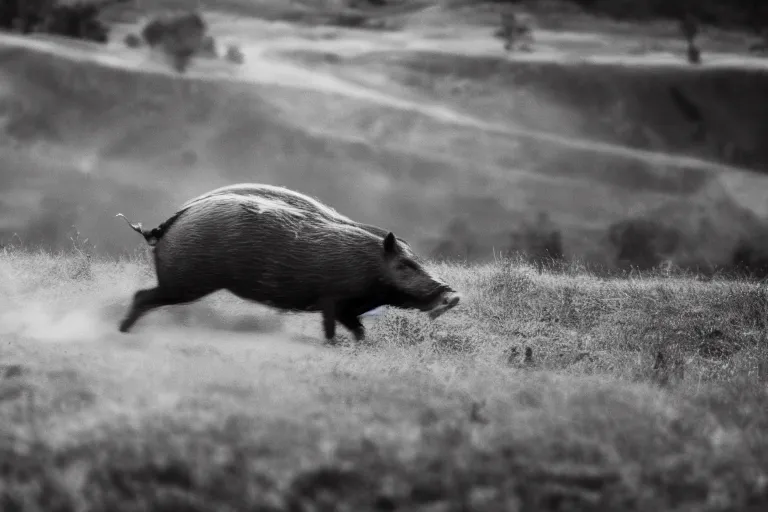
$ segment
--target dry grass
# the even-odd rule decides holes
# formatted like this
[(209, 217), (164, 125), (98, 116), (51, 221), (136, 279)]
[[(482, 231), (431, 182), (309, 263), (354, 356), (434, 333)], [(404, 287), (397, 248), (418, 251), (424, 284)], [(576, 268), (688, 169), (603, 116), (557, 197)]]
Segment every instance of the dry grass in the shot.
[[(116, 331), (132, 293), (154, 280), (144, 252), (114, 261), (93, 255), (85, 244), (61, 238), (68, 250), (55, 254), (10, 246), (0, 252), (0, 509), (12, 511), (258, 510), (262, 511), (349, 510), (509, 511), (524, 510), (764, 510), (768, 502), (768, 362), (765, 314), (768, 295), (764, 283), (661, 273), (621, 278), (599, 276), (575, 265), (540, 273), (519, 261), (504, 260), (485, 265), (432, 264), (467, 297), (460, 307), (432, 323), (419, 314), (395, 310), (367, 319), (368, 341), (324, 346), (318, 315), (281, 315), (220, 293), (196, 304), (151, 313), (126, 336)], [(229, 182), (258, 172), (261, 181), (297, 186), (348, 213), (405, 232), (405, 222), (439, 226), (451, 211), (470, 212), (475, 225), (508, 228), (506, 202), (566, 204), (561, 216), (583, 222), (578, 211), (613, 219), (649, 183), (672, 194), (677, 188), (634, 167), (616, 179), (616, 160), (565, 153), (530, 174), (554, 178), (535, 190), (509, 178), (513, 170), (542, 162), (540, 154), (504, 160), (509, 151), (522, 152), (511, 140), (339, 95), (264, 85), (184, 80), (70, 62), (11, 49), (3, 52), (7, 79), (35, 109), (19, 109), (8, 125), (25, 149), (50, 134), (50, 141), (75, 152), (87, 142), (92, 153), (142, 160), (134, 169), (95, 160), (100, 172), (84, 177), (57, 167), (5, 165), (15, 193), (47, 187), (40, 231), (91, 218), (89, 229), (102, 243), (118, 229), (103, 213), (127, 204), (149, 225), (181, 198), (215, 178)], [(441, 101), (483, 117), (490, 109), (525, 124), (527, 116), (501, 109), (526, 85), (517, 80), (527, 63), (415, 53), (381, 74), (404, 86), (386, 94)], [(548, 110), (535, 105), (527, 117), (561, 124), (578, 104), (581, 119), (605, 108), (590, 70), (577, 66), (558, 68), (530, 65), (553, 75), (530, 79), (530, 88), (549, 86)], [(601, 73), (616, 102), (634, 98), (632, 69)], [(195, 151), (202, 164), (172, 166), (162, 159), (174, 146)], [(272, 1), (218, 0), (218, 4), (247, 9), (285, 10)], [(561, 91), (558, 84), (574, 85), (574, 76), (592, 96)], [(684, 76), (634, 69), (649, 81)], [(363, 76), (375, 78), (375, 67), (349, 59)], [(372, 185), (343, 195), (350, 180)], [(349, 134), (370, 136), (372, 144), (346, 141)], [(753, 119), (762, 107), (752, 104), (740, 118)], [(418, 84), (412, 68), (429, 61)], [(599, 184), (619, 182), (601, 197)], [(125, 145), (97, 139), (106, 132)], [(265, 64), (248, 58), (241, 70)], [(159, 168), (169, 185), (156, 184)], [(436, 86), (455, 88), (454, 98)]]
[[(395, 310), (367, 320), (370, 340), (361, 345), (322, 346), (317, 316), (276, 315), (221, 294), (196, 304), (151, 314), (127, 337), (114, 327), (133, 290), (152, 281), (144, 255), (115, 261), (84, 259), (81, 253), (54, 255), (7, 248), (0, 255), (2, 283), (0, 412), (3, 438), (1, 499), (8, 510), (531, 510), (743, 510), (768, 504), (768, 398), (765, 385), (765, 286), (757, 283), (656, 275), (635, 280), (598, 278), (575, 267), (543, 274), (512, 260), (479, 267), (434, 264), (435, 269), (467, 294), (459, 309), (432, 323), (420, 315)], [(652, 367), (658, 350), (684, 362), (683, 380), (663, 379)], [(259, 319), (242, 329), (246, 315)], [(90, 272), (70, 272), (86, 264)]]

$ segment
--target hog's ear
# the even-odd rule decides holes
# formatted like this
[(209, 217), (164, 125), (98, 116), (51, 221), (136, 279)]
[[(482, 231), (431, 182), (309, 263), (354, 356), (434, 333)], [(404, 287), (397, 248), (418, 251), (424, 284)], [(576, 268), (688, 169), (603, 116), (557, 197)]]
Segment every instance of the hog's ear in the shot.
[(384, 239), (383, 244), (385, 254), (394, 255), (397, 251), (396, 239), (393, 233), (389, 232)]

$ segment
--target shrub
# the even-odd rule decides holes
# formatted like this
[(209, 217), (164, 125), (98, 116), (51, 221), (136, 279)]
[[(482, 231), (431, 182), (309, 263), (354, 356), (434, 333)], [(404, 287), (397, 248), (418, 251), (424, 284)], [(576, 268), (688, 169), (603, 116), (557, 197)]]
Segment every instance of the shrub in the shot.
[(759, 35), (759, 39), (753, 43), (749, 47), (749, 51), (753, 53), (759, 53), (768, 51), (768, 26), (761, 31)]
[(89, 280), (93, 278), (92, 260), (96, 248), (94, 244), (90, 243), (88, 238), (82, 239), (79, 230), (74, 226), (72, 226), (73, 234), (69, 237), (72, 243), (71, 253), (73, 258), (66, 260), (67, 264), (65, 269), (67, 277), (78, 280)]
[(208, 35), (203, 38), (201, 46), (199, 51), (201, 55), (211, 57), (217, 57), (217, 48), (215, 39), (212, 36)]
[(171, 61), (171, 65), (180, 73), (185, 72), (192, 57), (204, 49), (206, 42), (207, 25), (201, 15), (193, 10), (180, 13), (164, 15), (153, 19), (143, 29), (141, 35), (145, 42), (152, 48), (159, 47)]
[(431, 258), (439, 260), (470, 260), (477, 255), (476, 237), (470, 225), (465, 219), (457, 217), (451, 220), (444, 230), (440, 239), (429, 253)]
[(680, 19), (679, 26), (682, 34), (687, 44), (687, 57), (690, 64), (697, 64), (701, 63), (701, 52), (695, 40), (699, 32), (699, 24), (697, 19), (689, 13), (687, 13)]
[(12, 30), (27, 34), (33, 32), (37, 26), (44, 21), (45, 13), (49, 11), (55, 0), (0, 0), (0, 28), (7, 30)]
[(238, 46), (234, 45), (229, 45), (225, 56), (227, 61), (237, 64), (244, 64), (244, 55), (242, 51)]
[(530, 51), (530, 44), (533, 40), (532, 29), (530, 21), (513, 12), (505, 12), (501, 14), (501, 26), (494, 34), (495, 37), (504, 41), (504, 49), (509, 52), (515, 49), (520, 49), (526, 51)]
[(760, 278), (768, 277), (768, 251), (762, 250), (755, 245), (751, 240), (744, 239), (739, 242), (734, 250), (731, 263), (734, 268), (738, 271), (746, 273), (753, 277)]
[(99, 15), (104, 8), (116, 3), (121, 3), (128, 0), (113, 0), (97, 3), (92, 1), (84, 0), (73, 3), (58, 3), (58, 0), (0, 0), (0, 27), (9, 30), (15, 30), (25, 34), (38, 32), (103, 43), (108, 41), (109, 27), (99, 20)]
[(616, 266), (623, 267), (628, 265), (643, 270), (648, 270), (658, 266), (665, 260), (672, 257), (680, 245), (682, 235), (677, 229), (666, 226), (652, 219), (636, 218), (620, 221), (610, 226), (608, 236), (610, 243), (615, 251)]
[(41, 32), (103, 43), (108, 42), (108, 27), (98, 20), (101, 7), (96, 4), (83, 2), (69, 5), (55, 5), (41, 27)]
[(521, 232), (512, 234), (511, 251), (523, 251), (526, 261), (535, 265), (540, 272), (546, 264), (563, 260), (564, 256), (561, 233), (552, 222), (547, 213), (543, 212), (538, 215), (536, 222), (525, 225)]
[(141, 38), (137, 35), (132, 33), (128, 33), (124, 38), (124, 42), (127, 47), (133, 48), (137, 48), (141, 46), (142, 42)]
[(164, 18), (155, 18), (147, 23), (141, 31), (141, 37), (148, 46), (153, 47), (157, 46), (162, 40), (166, 30), (166, 26)]

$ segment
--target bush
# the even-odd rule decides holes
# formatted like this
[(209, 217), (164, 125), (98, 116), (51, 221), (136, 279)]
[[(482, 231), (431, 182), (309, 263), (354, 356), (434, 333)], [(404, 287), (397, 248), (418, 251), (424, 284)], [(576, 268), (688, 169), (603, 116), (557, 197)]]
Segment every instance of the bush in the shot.
[(203, 38), (200, 49), (199, 51), (201, 55), (211, 57), (217, 57), (217, 48), (215, 39), (212, 36), (208, 35)]
[(759, 39), (753, 43), (749, 47), (749, 51), (755, 53), (760, 53), (768, 51), (768, 26), (761, 31), (759, 35)]
[(152, 48), (159, 47), (171, 61), (172, 67), (182, 74), (187, 68), (192, 57), (196, 54), (204, 50), (206, 44), (207, 24), (199, 13), (194, 11), (188, 11), (180, 13), (164, 15), (153, 19), (143, 29), (141, 35), (145, 42)]
[(98, 19), (102, 9), (116, 3), (120, 3), (127, 0), (114, 0), (98, 3), (86, 0), (73, 3), (58, 3), (58, 0), (0, 0), (0, 28), (18, 31), (25, 34), (36, 32), (104, 43), (108, 41), (109, 27)]
[(127, 47), (133, 48), (137, 48), (141, 46), (142, 42), (141, 38), (137, 35), (132, 33), (128, 33), (124, 38), (124, 42)]
[(689, 13), (688, 13), (680, 19), (679, 27), (687, 45), (687, 57), (690, 64), (701, 64), (701, 53), (700, 49), (696, 43), (696, 38), (699, 33), (699, 24), (697, 19)]
[(157, 46), (163, 39), (166, 29), (165, 19), (161, 18), (155, 18), (146, 24), (142, 30), (141, 37), (148, 46), (153, 47)]
[(238, 46), (234, 45), (229, 45), (225, 56), (226, 60), (233, 63), (238, 64), (244, 64), (244, 55), (242, 51)]
[(429, 253), (432, 259), (453, 261), (470, 260), (477, 256), (477, 248), (475, 239), (475, 235), (469, 223), (464, 218), (454, 218), (449, 223), (444, 230), (440, 239)]
[(91, 3), (78, 3), (69, 5), (58, 5), (53, 7), (49, 15), (42, 24), (40, 31), (44, 33), (53, 34), (79, 39), (88, 40), (104, 43), (108, 42), (108, 27), (98, 20), (101, 6)]
[(514, 251), (521, 251), (525, 254), (525, 258), (528, 262), (533, 264), (541, 271), (545, 264), (563, 260), (564, 256), (561, 233), (551, 221), (548, 214), (543, 212), (538, 215), (536, 222), (528, 224), (518, 233), (512, 234), (512, 241), (510, 249)]
[(44, 13), (49, 10), (53, 0), (0, 0), (0, 29), (17, 31), (26, 34), (33, 32), (35, 28), (44, 21)]
[(749, 240), (745, 239), (738, 244), (734, 250), (731, 263), (736, 270), (750, 275), (750, 276), (762, 279), (768, 276), (768, 251), (762, 250)]
[(509, 52), (516, 49), (520, 49), (526, 51), (530, 50), (530, 45), (533, 39), (532, 32), (532, 27), (529, 20), (521, 17), (513, 12), (504, 12), (501, 16), (501, 26), (494, 34), (495, 37), (504, 41), (504, 49)]
[(632, 266), (641, 270), (649, 270), (658, 266), (665, 260), (672, 257), (680, 245), (682, 234), (677, 230), (650, 219), (636, 218), (620, 221), (610, 226), (608, 236), (610, 243), (615, 251), (615, 259), (618, 267)]

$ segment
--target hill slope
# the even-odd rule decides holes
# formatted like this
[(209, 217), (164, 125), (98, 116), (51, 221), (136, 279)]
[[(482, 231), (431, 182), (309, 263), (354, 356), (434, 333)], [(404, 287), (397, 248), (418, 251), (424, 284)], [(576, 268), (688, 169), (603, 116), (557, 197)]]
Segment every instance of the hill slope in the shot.
[[(506, 60), (487, 54), (498, 42), (469, 28), (450, 39), (414, 28), (394, 33), (369, 33), (335, 28), (331, 38), (318, 40), (315, 28), (302, 29), (212, 14), (213, 33), (239, 37), (260, 30), (243, 43), (248, 65), (238, 68), (214, 61), (198, 60), (188, 76), (178, 77), (141, 51), (84, 44), (64, 45), (53, 39), (4, 38), (1, 98), (5, 139), (1, 180), (8, 185), (0, 198), (0, 238), (7, 239), (17, 232), (27, 243), (68, 244), (67, 230), (74, 224), (111, 255), (136, 246), (138, 242), (129, 230), (117, 228), (113, 214), (119, 211), (146, 224), (161, 222), (179, 203), (210, 188), (237, 181), (265, 181), (295, 188), (329, 202), (348, 215), (393, 229), (427, 255), (444, 244), (456, 222), (468, 224), (465, 257), (490, 260), (495, 251), (509, 249), (510, 236), (525, 220), (545, 211), (563, 231), (567, 255), (610, 261), (604, 237), (610, 224), (639, 212), (675, 203), (681, 216), (699, 215), (712, 179), (721, 182), (722, 200), (763, 212), (760, 176), (710, 160), (708, 142), (700, 150), (689, 144), (690, 123), (670, 104), (669, 87), (678, 86), (703, 102), (708, 117), (712, 94), (727, 77), (731, 101), (753, 101), (766, 73), (744, 69), (691, 70), (676, 64), (650, 65), (638, 57), (636, 66), (620, 62), (572, 64), (551, 50)], [(765, 102), (739, 109), (739, 127), (715, 132), (744, 137), (740, 158), (756, 170), (762, 169), (761, 120)], [(704, 260), (722, 259), (723, 243), (716, 232), (696, 245)], [(571, 43), (544, 32), (543, 45), (566, 45)], [(618, 105), (625, 110), (600, 120), (594, 115)], [(577, 95), (563, 85), (582, 87)], [(613, 129), (620, 120), (629, 130)]]

